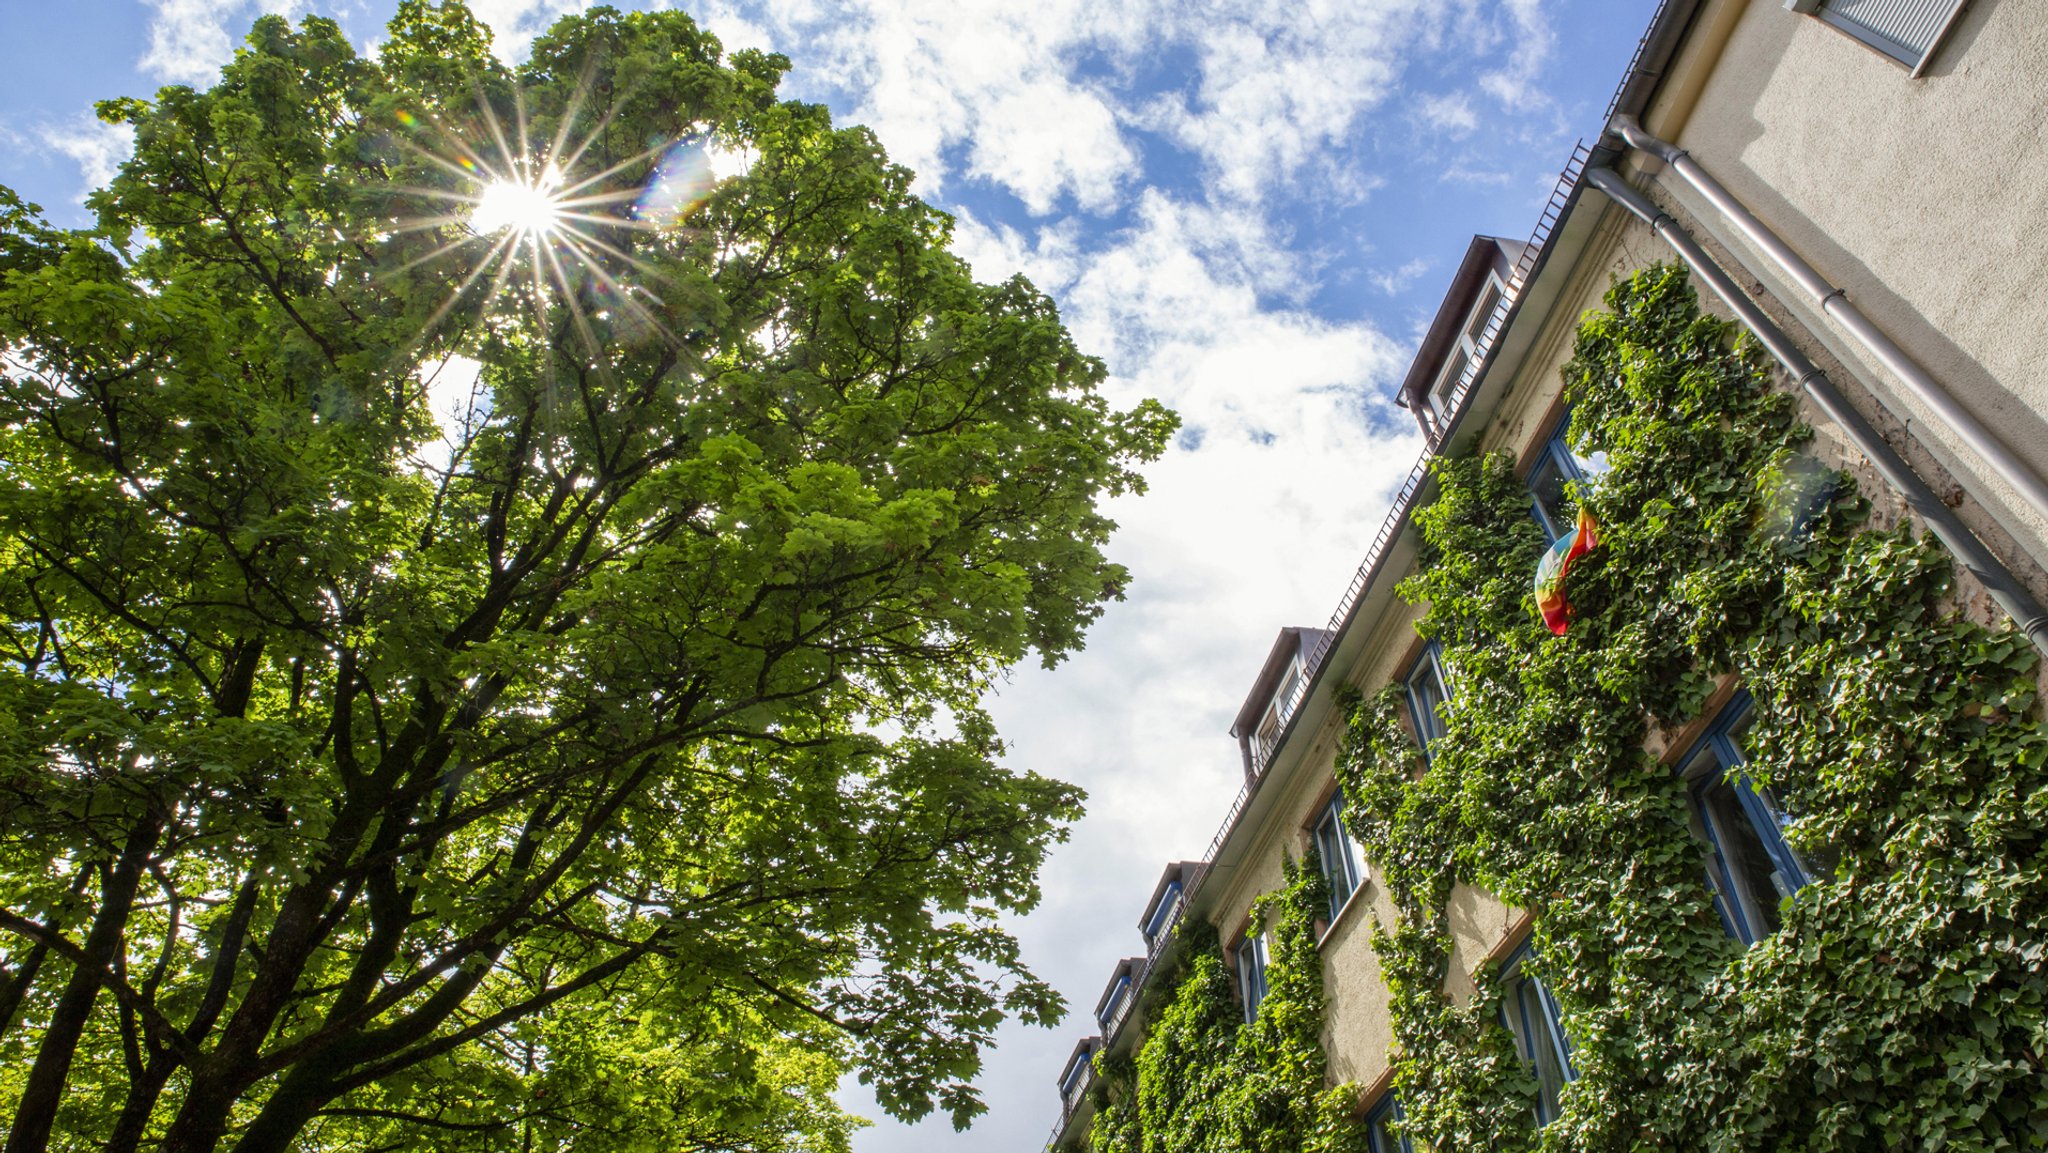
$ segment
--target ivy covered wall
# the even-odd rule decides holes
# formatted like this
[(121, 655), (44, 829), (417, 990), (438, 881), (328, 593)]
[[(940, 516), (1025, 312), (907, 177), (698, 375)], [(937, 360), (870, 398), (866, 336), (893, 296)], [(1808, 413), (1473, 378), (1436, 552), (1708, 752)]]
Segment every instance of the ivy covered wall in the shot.
[(1325, 1009), (1322, 960), (1317, 948), (1316, 922), (1328, 909), (1327, 889), (1312, 850), (1300, 863), (1285, 862), (1285, 887), (1256, 901), (1251, 913), (1252, 932), (1265, 932), (1270, 946), (1266, 993), (1252, 1022), (1245, 1023), (1233, 980), (1213, 928), (1197, 919), (1182, 921), (1179, 970), (1164, 985), (1163, 1006), (1148, 1017), (1145, 1040), (1134, 1060), (1101, 1058), (1100, 1099), (1088, 1141), (1095, 1153), (1364, 1153), (1362, 1130), (1353, 1117), (1357, 1086), (1326, 1087), (1327, 1061), (1320, 1044)]
[[(1576, 451), (1604, 453), (1611, 469), (1579, 497), (1599, 521), (1600, 544), (1570, 571), (1571, 626), (1553, 637), (1533, 613), (1530, 580), (1545, 544), (1512, 461), (1500, 454), (1435, 461), (1436, 499), (1416, 514), (1423, 557), (1400, 593), (1425, 611), (1418, 630), (1441, 645), (1454, 696), (1426, 762), (1412, 740), (1398, 686), (1348, 702), (1348, 732), (1337, 766), (1351, 823), (1397, 915), (1372, 927), (1392, 1006), (1401, 1124), (1418, 1150), (2007, 1150), (2048, 1148), (2048, 739), (2040, 727), (2035, 654), (2015, 631), (1972, 623), (1942, 549), (1903, 530), (1879, 531), (1852, 478), (1816, 463), (1794, 399), (1774, 386), (1772, 363), (1730, 323), (1702, 313), (1682, 270), (1655, 266), (1620, 281), (1583, 325), (1565, 377)], [(1155, 985), (1136, 1056), (1099, 1057), (1093, 1153), (1363, 1153), (1357, 1084), (1326, 1086), (1324, 964), (1314, 936), (1326, 891), (1312, 855), (1251, 912), (1270, 940), (1269, 993), (1248, 1025), (1213, 926), (1186, 920), (1176, 971)], [(1744, 770), (1794, 818), (1784, 833), (1818, 878), (1783, 906), (1783, 927), (1746, 949), (1723, 926), (1674, 756), (1740, 685), (1753, 701)], [(1528, 965), (1560, 1003), (1575, 1073), (1555, 1122), (1535, 1126), (1536, 1081), (1501, 1022), (1499, 972), (1474, 972), (1470, 998), (1445, 995), (1455, 947), (1449, 909), (1458, 884), (1478, 886), (1533, 915)]]
[[(1453, 689), (1447, 729), (1424, 762), (1401, 722), (1394, 689), (1356, 702), (1340, 767), (1352, 823), (1400, 915), (1374, 935), (1394, 1003), (1397, 1084), (1411, 1137), (1440, 1149), (1995, 1150), (2048, 1145), (2048, 742), (2038, 725), (2034, 653), (2014, 631), (1983, 629), (1960, 610), (1945, 552), (1905, 531), (1868, 531), (1866, 503), (1849, 477), (1817, 467), (1802, 450), (1811, 436), (1757, 346), (1699, 308), (1682, 272), (1655, 266), (1618, 283), (1583, 326), (1565, 380), (1578, 450), (1604, 452), (1612, 469), (1582, 499), (1600, 522), (1600, 543), (1569, 574), (1575, 620), (1555, 638), (1534, 617), (1528, 587), (1543, 541), (1511, 462), (1498, 455), (1437, 461), (1438, 499), (1417, 514), (1425, 555), (1402, 595), (1428, 607), (1419, 629), (1442, 645)], [(1746, 771), (1794, 817), (1786, 836), (1820, 876), (1785, 906), (1783, 928), (1747, 950), (1730, 937), (1714, 907), (1703, 846), (1688, 827), (1688, 785), (1645, 741), (1685, 730), (1734, 681), (1755, 699)], [(1461, 1007), (1443, 993), (1453, 947), (1446, 902), (1461, 880), (1534, 914), (1532, 967), (1559, 1001), (1577, 1073), (1549, 1127), (1534, 1126), (1535, 1084), (1498, 1019), (1497, 975), (1474, 974), (1478, 995)]]

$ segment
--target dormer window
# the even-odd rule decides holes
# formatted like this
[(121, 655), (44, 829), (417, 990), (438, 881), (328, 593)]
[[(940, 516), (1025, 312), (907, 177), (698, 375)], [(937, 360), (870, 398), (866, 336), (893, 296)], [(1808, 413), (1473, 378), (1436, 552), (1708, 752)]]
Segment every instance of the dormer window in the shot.
[(1127, 967), (1117, 978), (1105, 998), (1102, 1006), (1097, 1015), (1098, 1022), (1107, 1034), (1119, 1022), (1130, 995), (1132, 980), (1132, 974)]
[(1429, 392), (1430, 403), (1438, 424), (1448, 418), (1457, 388), (1471, 364), (1479, 359), (1484, 351), (1482, 344), (1490, 319), (1505, 295), (1505, 286), (1497, 276), (1489, 274), (1473, 310), (1465, 318), (1452, 349)]
[(1170, 930), (1177, 919), (1182, 891), (1182, 882), (1176, 879), (1167, 884), (1148, 916), (1142, 930), (1149, 949), (1156, 950), (1163, 934)]
[(1267, 762), (1278, 745), (1287, 718), (1291, 714), (1300, 680), (1299, 664), (1290, 664), (1285, 671), (1281, 683), (1263, 714), (1257, 736), (1260, 764)]
[(1086, 1038), (1077, 1046), (1061, 1076), (1058, 1083), (1064, 1111), (1070, 1115), (1078, 1108), (1093, 1078), (1092, 1059), (1100, 1044), (1099, 1039)]
[(1258, 776), (1278, 753), (1287, 732), (1290, 720), (1308, 695), (1327, 634), (1324, 630), (1297, 626), (1281, 629), (1229, 730), (1239, 746), (1247, 779)]

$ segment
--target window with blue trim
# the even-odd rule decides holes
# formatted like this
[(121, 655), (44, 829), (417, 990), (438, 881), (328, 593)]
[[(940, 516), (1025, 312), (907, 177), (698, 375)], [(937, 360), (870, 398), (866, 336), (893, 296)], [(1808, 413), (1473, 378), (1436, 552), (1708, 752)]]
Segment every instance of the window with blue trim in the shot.
[(1256, 1018), (1257, 1010), (1267, 991), (1267, 971), (1268, 956), (1266, 943), (1262, 935), (1249, 932), (1238, 946), (1236, 952), (1239, 988), (1245, 1021), (1249, 1023)]
[(1519, 1055), (1534, 1073), (1539, 1086), (1535, 1120), (1540, 1127), (1557, 1118), (1562, 1087), (1577, 1078), (1555, 1001), (1528, 965), (1532, 955), (1526, 943), (1513, 954), (1502, 973), (1501, 1019), (1515, 1039)]
[(1104, 1002), (1102, 1010), (1098, 1015), (1098, 1022), (1106, 1031), (1112, 1024), (1116, 1020), (1125, 1000), (1129, 995), (1132, 982), (1129, 972), (1119, 977), (1111, 994)]
[(1394, 1129), (1394, 1124), (1403, 1118), (1397, 1096), (1389, 1091), (1367, 1114), (1365, 1123), (1368, 1153), (1412, 1153), (1412, 1147), (1407, 1137)]
[(1807, 883), (1812, 874), (1783, 836), (1791, 818), (1767, 789), (1759, 789), (1743, 771), (1745, 738), (1754, 716), (1747, 694), (1739, 694), (1683, 760), (1681, 771), (1688, 784), (1694, 832), (1709, 846), (1708, 876), (1717, 911), (1730, 935), (1748, 945), (1774, 933), (1781, 924), (1781, 904)]
[(1092, 1059), (1098, 1047), (1097, 1043), (1084, 1043), (1071, 1058), (1068, 1066), (1059, 1083), (1059, 1090), (1064, 1104), (1070, 1111), (1078, 1106), (1078, 1091), (1084, 1088), (1092, 1071)]
[(1156, 947), (1160, 935), (1169, 925), (1178, 909), (1178, 902), (1182, 889), (1181, 881), (1175, 879), (1164, 889), (1143, 930), (1143, 934), (1149, 947)]
[(1432, 641), (1406, 677), (1406, 693), (1410, 715), (1418, 742), (1427, 757), (1429, 744), (1444, 733), (1443, 707), (1449, 699), (1448, 683), (1442, 665), (1440, 648)]
[(1339, 790), (1325, 807), (1313, 831), (1321, 867), (1329, 893), (1329, 919), (1333, 922), (1361, 883), (1363, 875), (1359, 856), (1341, 819), (1344, 807), (1344, 794)]
[(1540, 450), (1528, 473), (1527, 484), (1532, 500), (1532, 514), (1553, 542), (1563, 536), (1576, 524), (1577, 507), (1570, 494), (1568, 484), (1575, 482), (1583, 486), (1594, 481), (1608, 470), (1605, 454), (1596, 453), (1586, 458), (1575, 454), (1569, 447), (1570, 416), (1567, 412)]

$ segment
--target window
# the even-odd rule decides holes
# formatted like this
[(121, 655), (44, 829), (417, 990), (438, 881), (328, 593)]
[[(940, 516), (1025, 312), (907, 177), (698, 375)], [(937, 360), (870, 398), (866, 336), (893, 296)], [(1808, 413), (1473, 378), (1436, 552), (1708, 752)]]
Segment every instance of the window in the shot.
[(1730, 935), (1750, 945), (1779, 928), (1781, 902), (1806, 884), (1811, 874), (1783, 838), (1790, 818), (1768, 790), (1757, 788), (1743, 772), (1745, 736), (1754, 717), (1748, 697), (1742, 693), (1724, 709), (1721, 717), (1682, 762), (1682, 775), (1689, 784), (1694, 831), (1709, 847), (1708, 877), (1717, 909)]
[(1433, 641), (1415, 664), (1406, 681), (1406, 694), (1415, 733), (1426, 758), (1429, 744), (1444, 733), (1442, 709), (1450, 697), (1442, 668), (1440, 649)]
[(1391, 1126), (1403, 1118), (1396, 1095), (1389, 1091), (1368, 1113), (1366, 1117), (1367, 1147), (1370, 1153), (1412, 1153), (1412, 1147), (1407, 1137), (1396, 1133)]
[(1506, 293), (1499, 278), (1489, 275), (1479, 296), (1477, 305), (1459, 332), (1456, 345), (1430, 391), (1430, 401), (1439, 421), (1447, 416), (1456, 389), (1471, 363), (1482, 357), (1481, 340), (1492, 315)]
[(1172, 924), (1179, 910), (1179, 898), (1183, 887), (1178, 879), (1168, 884), (1146, 922), (1143, 932), (1149, 947), (1156, 948), (1160, 937)]
[(1341, 820), (1345, 798), (1340, 790), (1327, 804), (1314, 829), (1314, 836), (1323, 874), (1329, 889), (1329, 918), (1333, 923), (1361, 882), (1362, 874), (1358, 857), (1349, 834)]
[(1084, 1040), (1071, 1057), (1059, 1083), (1060, 1092), (1064, 1106), (1070, 1114), (1080, 1103), (1080, 1096), (1092, 1080), (1092, 1060), (1096, 1047), (1088, 1040)]
[(1915, 77), (1925, 69), (1943, 37), (1963, 10), (1967, 0), (1793, 0), (1786, 6), (1815, 17), (1907, 67)]
[(1249, 932), (1236, 948), (1239, 992), (1242, 1002), (1245, 1021), (1249, 1023), (1256, 1018), (1258, 1006), (1267, 992), (1266, 970), (1268, 961), (1267, 945), (1261, 934)]
[(1531, 494), (1533, 515), (1553, 542), (1574, 528), (1577, 508), (1571, 501), (1567, 489), (1567, 482), (1588, 483), (1607, 471), (1608, 466), (1604, 454), (1581, 457), (1572, 452), (1567, 443), (1571, 417), (1567, 413), (1540, 450), (1528, 474), (1527, 483)]
[(1516, 951), (1503, 972), (1501, 1012), (1504, 1023), (1513, 1035), (1521, 1058), (1533, 1069), (1539, 1085), (1535, 1119), (1540, 1127), (1557, 1118), (1562, 1087), (1576, 1077), (1554, 1000), (1528, 966), (1531, 955), (1526, 944)]
[(1119, 1019), (1125, 1002), (1129, 996), (1131, 984), (1131, 975), (1127, 972), (1118, 978), (1112, 990), (1105, 1000), (1102, 1008), (1098, 1015), (1098, 1021), (1106, 1032), (1111, 1031)]
[(1268, 761), (1278, 744), (1285, 721), (1291, 712), (1294, 696), (1300, 681), (1299, 665), (1289, 664), (1276, 691), (1263, 716), (1257, 733), (1258, 749), (1258, 761), (1262, 765)]

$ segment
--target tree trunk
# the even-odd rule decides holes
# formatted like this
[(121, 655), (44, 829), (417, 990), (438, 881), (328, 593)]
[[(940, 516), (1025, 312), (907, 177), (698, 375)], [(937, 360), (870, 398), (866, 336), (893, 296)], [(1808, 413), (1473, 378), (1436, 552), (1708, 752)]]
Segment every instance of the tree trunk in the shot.
[(32, 947), (18, 969), (9, 975), (0, 990), (0, 1038), (13, 1028), (20, 1005), (37, 976), (48, 950), (46, 942), (37, 942)]
[(58, 1000), (20, 1097), (3, 1153), (42, 1153), (46, 1148), (71, 1064), (108, 966), (120, 944), (142, 874), (161, 834), (161, 816), (151, 811), (136, 826), (102, 886), (101, 902), (79, 959)]
[(129, 1089), (111, 1135), (101, 1153), (134, 1153), (146, 1132), (148, 1121), (171, 1075), (182, 1064), (169, 1052), (153, 1054), (143, 1069), (130, 1082)]

